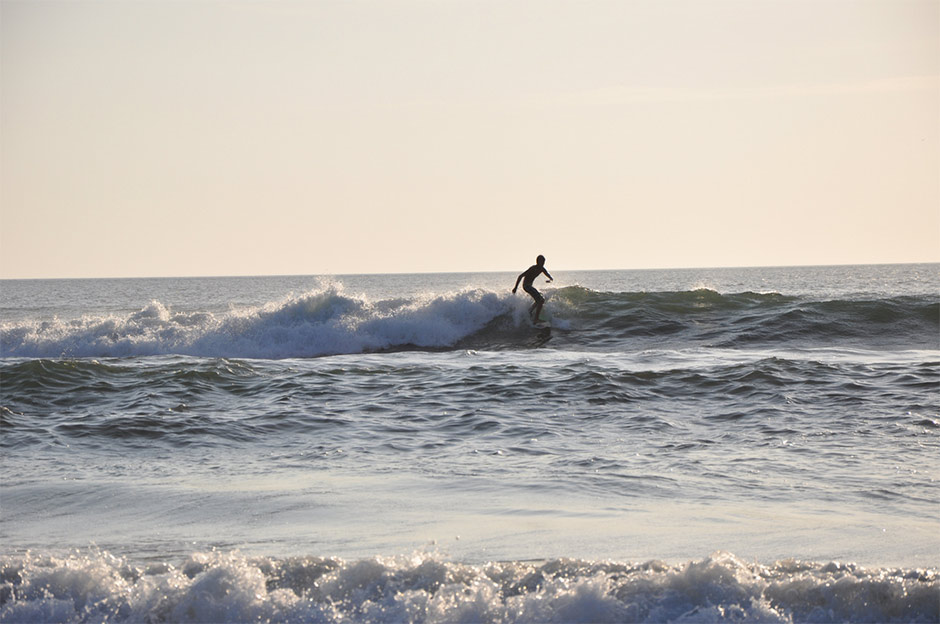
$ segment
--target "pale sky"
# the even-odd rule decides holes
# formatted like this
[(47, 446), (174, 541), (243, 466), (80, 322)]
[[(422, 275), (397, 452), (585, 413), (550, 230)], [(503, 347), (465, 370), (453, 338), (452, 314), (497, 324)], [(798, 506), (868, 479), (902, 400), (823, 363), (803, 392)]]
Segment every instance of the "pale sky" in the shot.
[(0, 278), (298, 274), (523, 270), (541, 252), (552, 270), (827, 264), (940, 261), (940, 2), (936, 0), (650, 0), (582, 1), (360, 0), (324, 1), (0, 1)]

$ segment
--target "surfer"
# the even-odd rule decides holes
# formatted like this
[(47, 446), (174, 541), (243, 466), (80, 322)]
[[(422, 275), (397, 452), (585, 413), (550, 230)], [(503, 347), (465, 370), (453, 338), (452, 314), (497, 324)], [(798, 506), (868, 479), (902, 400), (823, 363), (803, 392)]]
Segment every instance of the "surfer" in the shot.
[(533, 282), (540, 274), (544, 273), (547, 278), (546, 283), (552, 282), (553, 278), (544, 267), (545, 260), (544, 256), (539, 255), (536, 260), (536, 264), (530, 267), (518, 276), (515, 284), (512, 290), (513, 295), (516, 293), (520, 280), (523, 282), (523, 288), (535, 301), (530, 309), (534, 322), (539, 322), (539, 318), (545, 299), (538, 290), (533, 287)]

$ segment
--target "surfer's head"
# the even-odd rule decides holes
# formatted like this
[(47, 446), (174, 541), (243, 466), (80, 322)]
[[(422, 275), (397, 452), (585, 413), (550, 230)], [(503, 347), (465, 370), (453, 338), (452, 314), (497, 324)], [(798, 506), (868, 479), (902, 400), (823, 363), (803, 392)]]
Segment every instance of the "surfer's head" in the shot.
[(545, 261), (545, 257), (542, 255), (538, 255), (536, 261), (537, 265), (542, 266), (540, 265), (544, 265)]

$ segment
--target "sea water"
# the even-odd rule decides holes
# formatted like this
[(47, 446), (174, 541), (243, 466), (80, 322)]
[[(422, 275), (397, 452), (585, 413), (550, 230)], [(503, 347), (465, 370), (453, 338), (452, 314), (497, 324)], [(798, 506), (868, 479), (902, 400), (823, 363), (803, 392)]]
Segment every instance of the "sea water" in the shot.
[(883, 266), (588, 272), (555, 272), (554, 284), (536, 283), (545, 295), (550, 328), (533, 327), (527, 294), (510, 294), (515, 273), (0, 282), (0, 622), (564, 622), (865, 621), (932, 622), (940, 621), (940, 265)]

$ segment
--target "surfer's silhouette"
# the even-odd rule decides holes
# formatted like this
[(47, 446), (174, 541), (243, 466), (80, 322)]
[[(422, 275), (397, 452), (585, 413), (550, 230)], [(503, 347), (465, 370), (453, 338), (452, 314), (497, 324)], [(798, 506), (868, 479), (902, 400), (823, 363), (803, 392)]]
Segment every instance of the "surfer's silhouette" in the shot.
[(539, 322), (539, 318), (545, 299), (538, 290), (533, 287), (533, 282), (540, 274), (544, 273), (548, 279), (546, 283), (554, 281), (552, 277), (544, 266), (545, 260), (544, 256), (539, 255), (536, 260), (536, 264), (530, 267), (518, 276), (512, 291), (515, 295), (520, 281), (523, 283), (523, 288), (535, 301), (530, 309), (534, 322)]

